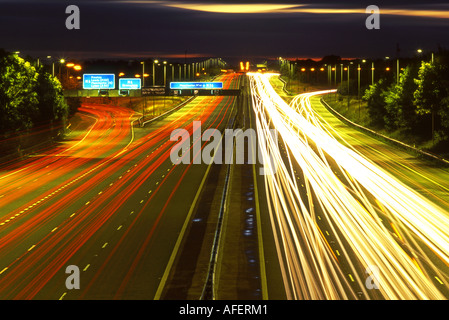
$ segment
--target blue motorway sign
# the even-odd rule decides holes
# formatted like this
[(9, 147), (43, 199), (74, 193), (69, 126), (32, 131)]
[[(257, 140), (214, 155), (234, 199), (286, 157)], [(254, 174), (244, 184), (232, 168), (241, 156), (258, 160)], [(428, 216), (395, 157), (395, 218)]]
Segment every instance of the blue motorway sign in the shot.
[(219, 89), (223, 89), (223, 83), (221, 82), (170, 82), (170, 89), (180, 90), (187, 89), (206, 89), (210, 90)]
[(136, 89), (141, 89), (141, 79), (139, 78), (120, 78), (119, 81), (119, 89), (124, 89), (131, 90)]
[(83, 74), (83, 89), (115, 89), (115, 75), (113, 74)]

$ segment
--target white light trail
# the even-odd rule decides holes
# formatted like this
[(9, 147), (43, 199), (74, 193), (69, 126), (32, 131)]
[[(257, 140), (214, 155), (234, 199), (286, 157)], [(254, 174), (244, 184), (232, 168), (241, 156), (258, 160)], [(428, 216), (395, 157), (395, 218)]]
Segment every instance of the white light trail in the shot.
[[(429, 248), (445, 263), (449, 266), (449, 222), (448, 213), (415, 192), (353, 150), (341, 144), (326, 130), (323, 122), (311, 108), (310, 97), (326, 92), (317, 92), (299, 95), (288, 105), (275, 91), (268, 80), (273, 74), (249, 73), (261, 153), (267, 160), (271, 158), (276, 161), (277, 172), (265, 176), (271, 219), (288, 298), (293, 299), (346, 299), (369, 298), (400, 299), (446, 299), (435, 284), (435, 276), (430, 276), (429, 271), (436, 274), (447, 285), (445, 278), (422, 248), (423, 243)], [(378, 290), (369, 290), (365, 283), (369, 277), (364, 271), (373, 266), (379, 269)], [(282, 153), (278, 146), (267, 133), (273, 126), (278, 132), (279, 139), (286, 146), (286, 152)], [(331, 236), (323, 235), (317, 216), (324, 220)], [(339, 257), (334, 253), (338, 247)]]

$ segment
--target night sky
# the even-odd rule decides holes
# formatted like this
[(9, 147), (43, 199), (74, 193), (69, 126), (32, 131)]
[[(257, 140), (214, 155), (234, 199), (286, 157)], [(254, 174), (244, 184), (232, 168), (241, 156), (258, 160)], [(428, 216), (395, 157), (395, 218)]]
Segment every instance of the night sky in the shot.
[[(0, 1), (0, 47), (10, 51), (16, 51), (36, 57), (56, 56), (79, 59), (88, 58), (166, 58), (203, 57), (242, 58), (263, 60), (280, 56), (288, 58), (318, 58), (332, 54), (347, 58), (369, 58), (389, 56), (395, 57), (397, 45), (400, 49), (400, 56), (412, 56), (418, 48), (428, 51), (437, 50), (439, 46), (449, 50), (449, 5), (439, 1), (378, 1), (374, 2), (356, 1), (270, 1), (200, 1), (114, 1), (16, 0)], [(381, 9), (380, 30), (368, 30), (365, 26), (366, 17), (365, 8), (373, 3)], [(64, 9), (69, 5), (76, 5), (80, 8), (81, 30), (69, 30), (64, 26), (67, 15)]]

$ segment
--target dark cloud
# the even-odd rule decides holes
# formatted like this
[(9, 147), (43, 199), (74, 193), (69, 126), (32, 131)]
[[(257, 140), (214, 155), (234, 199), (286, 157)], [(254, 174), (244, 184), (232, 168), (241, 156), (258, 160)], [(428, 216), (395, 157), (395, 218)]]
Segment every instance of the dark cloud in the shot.
[[(18, 50), (35, 55), (57, 55), (79, 57), (90, 57), (166, 56), (187, 54), (202, 54), (206, 56), (237, 57), (319, 57), (330, 54), (335, 54), (348, 57), (370, 57), (394, 55), (398, 42), (403, 55), (411, 54), (419, 47), (435, 50), (438, 45), (449, 47), (449, 19), (385, 15), (381, 15), (381, 30), (366, 30), (365, 25), (366, 14), (265, 13), (249, 14), (221, 14), (169, 7), (165, 4), (186, 3), (178, 1), (144, 2), (122, 1), (40, 1), (15, 0), (11, 1), (0, 1), (0, 46), (10, 50)], [(449, 10), (449, 6), (439, 1), (433, 2), (392, 0), (376, 2), (380, 8), (398, 8), (406, 10)], [(304, 4), (314, 8), (365, 8), (372, 2), (348, 1), (337, 3), (327, 1), (298, 1), (285, 0), (283, 4)], [(65, 7), (70, 4), (79, 5), (81, 12), (81, 30), (67, 30), (65, 26)], [(214, 3), (231, 4), (253, 3), (280, 4), (272, 1), (214, 1)], [(209, 4), (211, 1), (196, 0), (191, 2)]]

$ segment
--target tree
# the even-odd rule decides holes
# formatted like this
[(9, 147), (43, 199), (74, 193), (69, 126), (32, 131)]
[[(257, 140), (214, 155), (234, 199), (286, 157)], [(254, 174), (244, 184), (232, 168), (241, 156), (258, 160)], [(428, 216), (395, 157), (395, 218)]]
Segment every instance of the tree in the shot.
[(31, 128), (35, 120), (39, 115), (38, 104), (38, 96), (34, 89), (37, 79), (37, 74), (35, 68), (30, 65), (30, 63), (21, 58), (16, 55), (9, 54), (3, 51), (0, 54), (0, 132), (11, 131), (17, 131)]
[(432, 138), (434, 138), (435, 130), (437, 124), (440, 120), (440, 114), (442, 111), (443, 100), (448, 96), (449, 91), (444, 80), (447, 76), (447, 68), (440, 64), (435, 62), (422, 62), (421, 66), (418, 73), (418, 77), (415, 81), (417, 88), (414, 93), (414, 103), (417, 109), (417, 115), (424, 115), (431, 114), (431, 128)]
[(36, 123), (52, 121), (64, 121), (67, 117), (68, 111), (68, 107), (64, 100), (61, 83), (49, 74), (44, 72), (42, 67), (38, 70), (27, 61), (14, 54), (7, 53), (6, 51), (0, 50), (0, 133), (2, 134), (20, 131), (32, 128)]
[(63, 94), (63, 90), (61, 84), (58, 80), (48, 73), (40, 72), (37, 80), (36, 91), (39, 97), (39, 101), (40, 121), (63, 121), (67, 118), (68, 112), (68, 107), (64, 100)]
[(364, 95), (362, 99), (367, 101), (368, 114), (371, 120), (371, 124), (382, 128), (385, 127), (385, 121), (384, 117), (387, 113), (386, 108), (384, 97), (384, 91), (388, 88), (388, 84), (386, 80), (380, 79), (376, 84), (370, 85), (368, 89), (366, 90)]
[(417, 87), (417, 86), (414, 80), (417, 74), (417, 67), (409, 64), (400, 75), (399, 82), (391, 85), (388, 90), (385, 91), (384, 95), (386, 114), (384, 119), (387, 128), (391, 130), (400, 129), (404, 129), (408, 131), (411, 131), (416, 128), (417, 120), (416, 106), (414, 104), (414, 93)]

